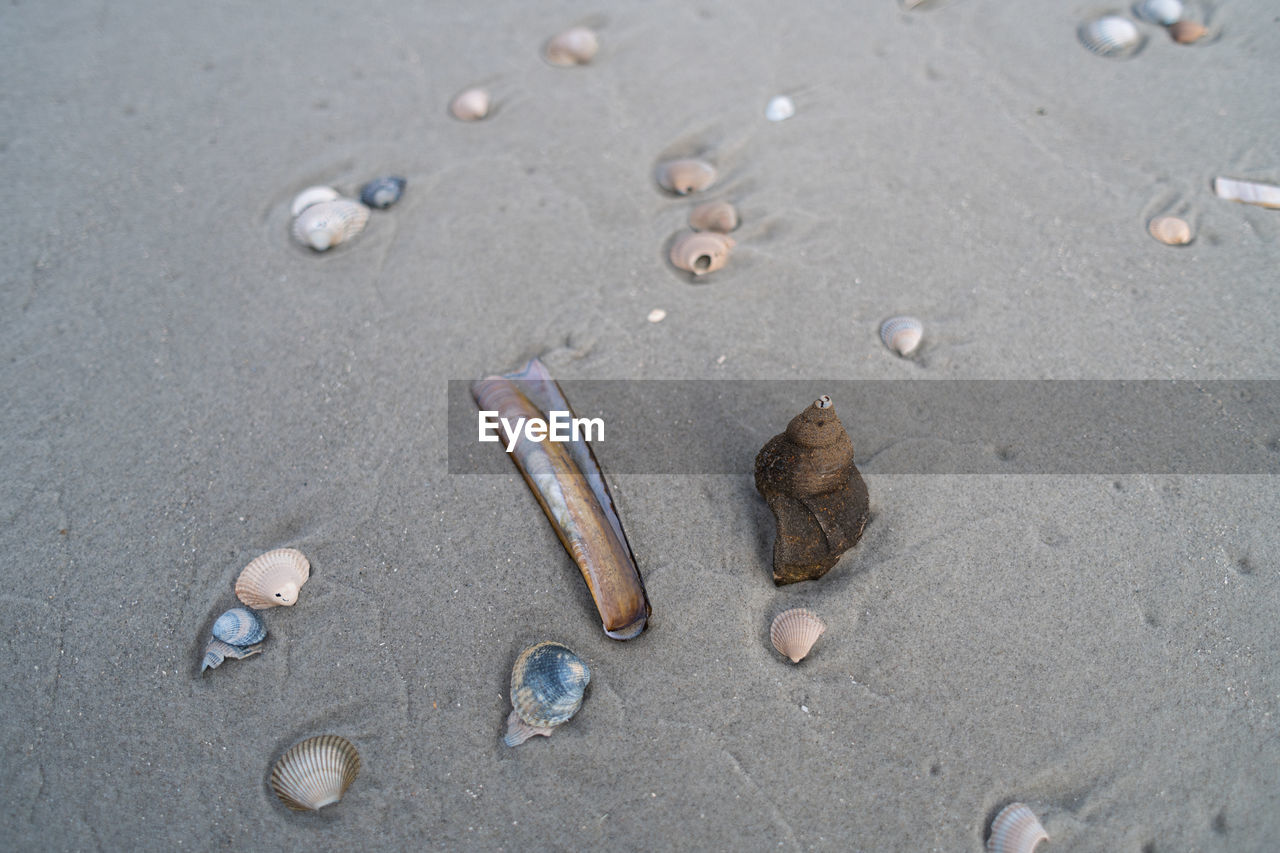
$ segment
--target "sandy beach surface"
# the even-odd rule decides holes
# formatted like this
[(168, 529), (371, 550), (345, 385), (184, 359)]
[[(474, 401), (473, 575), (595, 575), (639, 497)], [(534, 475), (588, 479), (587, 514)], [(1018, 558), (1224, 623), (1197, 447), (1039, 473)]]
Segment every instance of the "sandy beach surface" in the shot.
[[(3, 216), (0, 652), (0, 847), (16, 850), (981, 850), (994, 812), (1012, 800), (1029, 804), (1049, 831), (1048, 851), (1269, 851), (1280, 834), (1280, 483), (1274, 474), (905, 475), (863, 467), (874, 515), (863, 539), (823, 580), (776, 589), (769, 576), (774, 522), (752, 483), (752, 448), (736, 475), (620, 473), (609, 478), (654, 608), (649, 630), (626, 644), (605, 638), (583, 582), (514, 466), (498, 475), (448, 472), (447, 383), (511, 369), (536, 355), (561, 379), (794, 379), (795, 400), (756, 412), (763, 435), (779, 431), (833, 379), (1280, 379), (1280, 212), (1218, 200), (1209, 187), (1217, 175), (1280, 183), (1280, 11), (1268, 0), (1187, 3), (1210, 35), (1186, 47), (1142, 22), (1143, 46), (1128, 60), (1097, 57), (1079, 43), (1079, 25), (1124, 4), (952, 0), (907, 11), (894, 2), (502, 3), (11, 3), (0, 15), (6, 69), (0, 161), (9, 200)], [(200, 674), (203, 645), (244, 564), (279, 546), (303, 550), (313, 570), (296, 606), (264, 612), (270, 633), (262, 654)], [(510, 666), (525, 645), (550, 638), (571, 646), (594, 674), (581, 712), (551, 738), (503, 747)], [(695, 284), (667, 264), (667, 248), (695, 202), (657, 189), (655, 163), (696, 154), (715, 162), (720, 178), (701, 198), (732, 199), (743, 216), (728, 267)], [(349, 194), (382, 173), (407, 177), (406, 195), (350, 242), (321, 255), (291, 241), (289, 203), (299, 189), (322, 182)], [(359, 747), (364, 767), (343, 801), (312, 815), (288, 812), (267, 782), (273, 761), (296, 740), (339, 733)], [(817, 610), (830, 627), (811, 657), (794, 667), (769, 646), (770, 618), (793, 604)], [(543, 41), (574, 23), (596, 27), (602, 49), (589, 66), (556, 69), (539, 57)], [(914, 359), (897, 358), (878, 341), (879, 322), (901, 312), (922, 318), (926, 340)], [(492, 115), (469, 125), (449, 117), (449, 99), (472, 84), (493, 92)], [(1147, 220), (1163, 212), (1185, 217), (1196, 239), (1172, 248), (1148, 236)], [(793, 98), (795, 117), (767, 122), (764, 105), (779, 93)], [(856, 448), (860, 445), (858, 400), (835, 401)]]

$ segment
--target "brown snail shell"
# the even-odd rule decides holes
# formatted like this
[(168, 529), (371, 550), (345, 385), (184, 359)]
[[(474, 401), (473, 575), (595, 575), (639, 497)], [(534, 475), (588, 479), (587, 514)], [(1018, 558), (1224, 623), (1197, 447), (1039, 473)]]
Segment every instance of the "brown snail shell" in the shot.
[(775, 583), (779, 585), (820, 578), (859, 540), (869, 517), (869, 498), (866, 486), (854, 464), (853, 445), (826, 394), (790, 421), (786, 431), (767, 442), (755, 459), (755, 484), (776, 518), (778, 528), (773, 557)]
[(739, 223), (738, 214), (734, 205), (726, 201), (711, 201), (696, 206), (691, 212), (689, 218), (689, 225), (696, 231), (711, 231), (726, 234), (736, 229)]
[(487, 91), (481, 88), (469, 88), (458, 94), (452, 101), (449, 109), (451, 114), (456, 118), (463, 121), (476, 121), (482, 119), (488, 114), (491, 103), (491, 96)]
[(1168, 31), (1172, 39), (1178, 44), (1191, 44), (1203, 38), (1208, 32), (1208, 28), (1199, 22), (1184, 19), (1169, 25)]
[(589, 63), (599, 50), (599, 39), (593, 31), (585, 27), (578, 26), (569, 29), (551, 38), (545, 46), (544, 55), (549, 64), (565, 67)]
[(681, 195), (685, 195), (706, 189), (715, 181), (717, 174), (715, 166), (703, 160), (687, 158), (663, 162), (657, 167), (655, 176), (658, 184), (665, 190)]
[(1184, 245), (1190, 243), (1193, 237), (1189, 224), (1183, 219), (1173, 216), (1158, 216), (1149, 223), (1148, 230), (1152, 237), (1167, 245)]
[(726, 235), (715, 232), (707, 231), (689, 233), (677, 239), (673, 244), (670, 251), (670, 259), (672, 264), (679, 269), (701, 276), (721, 269), (727, 263), (731, 249), (736, 245), (736, 241)]

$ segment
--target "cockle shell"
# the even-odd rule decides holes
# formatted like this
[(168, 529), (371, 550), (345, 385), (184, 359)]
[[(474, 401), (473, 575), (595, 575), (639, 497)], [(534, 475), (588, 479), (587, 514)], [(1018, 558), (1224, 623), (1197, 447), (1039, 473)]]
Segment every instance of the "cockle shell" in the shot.
[(681, 195), (704, 190), (713, 183), (717, 175), (716, 167), (704, 160), (687, 158), (668, 161), (659, 164), (656, 170), (656, 181), (665, 190)]
[(1108, 57), (1122, 57), (1134, 52), (1142, 44), (1142, 37), (1136, 26), (1131, 20), (1118, 16), (1113, 15), (1101, 17), (1083, 24), (1079, 31), (1079, 38), (1086, 48), (1098, 55)]
[(1158, 216), (1151, 220), (1148, 226), (1148, 230), (1152, 237), (1167, 245), (1184, 245), (1190, 243), (1193, 237), (1189, 224), (1183, 219), (1173, 216)]
[(449, 108), (451, 114), (456, 118), (463, 121), (474, 121), (484, 118), (488, 113), (492, 101), (489, 92), (481, 88), (469, 88), (458, 94), (452, 101)]
[(825, 631), (827, 626), (814, 612), (803, 608), (793, 608), (785, 611), (777, 615), (771, 624), (770, 638), (775, 649), (795, 663), (803, 659)]
[(285, 548), (270, 551), (254, 559), (242, 570), (235, 584), (235, 594), (245, 604), (257, 610), (278, 606), (291, 606), (296, 603), (300, 588), (309, 578), (310, 565), (308, 559), (297, 549)]
[(710, 201), (694, 207), (689, 216), (689, 224), (695, 231), (710, 231), (722, 233), (728, 233), (738, 228), (739, 220), (737, 210), (732, 204), (726, 201)]
[(317, 185), (303, 190), (296, 196), (291, 204), (291, 215), (296, 218), (306, 208), (318, 203), (336, 200), (341, 196), (336, 190), (328, 186)]
[(1134, 13), (1142, 20), (1163, 26), (1169, 26), (1180, 20), (1184, 12), (1183, 3), (1179, 0), (1142, 0), (1134, 6)]
[(908, 356), (915, 351), (921, 341), (923, 333), (923, 327), (920, 321), (913, 317), (903, 316), (888, 318), (881, 326), (880, 335), (883, 342), (886, 347), (904, 357)]
[(1280, 186), (1262, 183), (1218, 177), (1214, 181), (1214, 191), (1217, 196), (1223, 199), (1256, 205), (1267, 208), (1280, 208)]
[(301, 741), (285, 752), (273, 767), (270, 780), (272, 788), (283, 803), (294, 811), (314, 811), (339, 801), (358, 775), (361, 763), (357, 748), (346, 738), (336, 735), (321, 735)]
[(217, 668), (226, 658), (241, 659), (260, 653), (262, 650), (260, 646), (241, 647), (227, 643), (215, 637), (210, 639), (206, 646), (201, 668), (202, 672), (210, 668)]
[(513, 708), (508, 718), (508, 730), (503, 742), (510, 747), (517, 746), (534, 735), (551, 736), (555, 727), (569, 720), (581, 706), (585, 689), (590, 680), (590, 672), (585, 662), (564, 645), (552, 642), (543, 642), (527, 648), (517, 658), (512, 671), (510, 696)]
[(596, 33), (586, 27), (578, 26), (569, 29), (551, 38), (545, 46), (544, 55), (547, 61), (553, 65), (564, 67), (589, 63), (599, 50), (599, 42)]
[(1049, 840), (1049, 836), (1035, 814), (1023, 803), (1011, 803), (1003, 808), (992, 821), (986, 847), (987, 853), (1032, 853), (1040, 842)]
[(1169, 26), (1168, 31), (1172, 39), (1178, 44), (1191, 44), (1198, 41), (1208, 34), (1208, 28), (1199, 22), (1188, 20), (1180, 20)]
[(242, 607), (235, 607), (226, 611), (216, 619), (211, 632), (214, 637), (229, 644), (242, 647), (257, 644), (265, 638), (267, 631), (264, 621), (252, 610)]
[(370, 181), (361, 188), (360, 198), (362, 203), (372, 208), (385, 209), (400, 200), (407, 182), (405, 178), (396, 176), (383, 176)]
[(795, 114), (795, 107), (793, 102), (787, 95), (779, 95), (771, 99), (768, 103), (765, 110), (765, 116), (769, 121), (778, 122), (788, 119)]
[(688, 233), (674, 242), (670, 251), (670, 259), (672, 264), (679, 269), (701, 276), (719, 270), (727, 263), (731, 249), (736, 245), (736, 241), (724, 234), (710, 231)]
[(365, 205), (350, 199), (339, 199), (310, 205), (299, 214), (292, 225), (292, 235), (301, 244), (317, 251), (324, 251), (358, 234), (367, 224), (370, 211)]

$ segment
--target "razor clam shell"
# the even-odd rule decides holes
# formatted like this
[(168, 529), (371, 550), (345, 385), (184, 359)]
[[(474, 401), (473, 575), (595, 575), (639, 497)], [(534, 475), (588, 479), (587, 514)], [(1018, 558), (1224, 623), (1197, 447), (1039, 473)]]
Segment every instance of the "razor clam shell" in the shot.
[(793, 608), (778, 614), (772, 622), (770, 630), (770, 638), (775, 649), (795, 663), (805, 658), (825, 631), (827, 626), (816, 614), (806, 608)]
[(679, 269), (701, 276), (720, 270), (727, 264), (731, 250), (737, 244), (732, 238), (724, 234), (711, 231), (703, 231), (690, 233), (677, 238), (672, 245), (669, 255), (671, 263)]
[(655, 180), (664, 190), (681, 195), (685, 195), (703, 190), (711, 186), (717, 176), (717, 171), (714, 165), (703, 160), (690, 158), (685, 158), (663, 162), (656, 167)]
[(361, 762), (357, 749), (349, 740), (337, 735), (321, 735), (301, 741), (285, 752), (273, 767), (270, 780), (272, 788), (283, 803), (294, 811), (313, 811), (339, 801), (359, 774)]
[(229, 644), (242, 647), (257, 644), (265, 638), (267, 631), (264, 621), (254, 611), (243, 607), (235, 607), (226, 611), (216, 619), (212, 628), (212, 633), (215, 638)]
[(738, 228), (739, 220), (737, 211), (733, 204), (723, 200), (708, 202), (698, 205), (689, 213), (689, 226), (697, 231), (712, 231), (722, 233), (728, 233)]
[(310, 563), (304, 555), (295, 549), (286, 548), (272, 550), (254, 559), (240, 572), (235, 585), (235, 594), (243, 603), (256, 610), (260, 610), (276, 606), (291, 606), (296, 603), (300, 588), (309, 578)]
[[(584, 440), (564, 442), (531, 442), (521, 433), (510, 455), (588, 585), (608, 636), (625, 641), (639, 635), (645, 628), (651, 609), (635, 560), (605, 480), (590, 444)], [(574, 417), (571, 407), (545, 367), (536, 357), (515, 373), (491, 376), (472, 384), (472, 394), (481, 410), (494, 410), (514, 424), (517, 417), (546, 419), (549, 411), (563, 411)]]
[(333, 187), (320, 185), (307, 188), (300, 192), (293, 200), (291, 204), (291, 216), (298, 217), (306, 208), (318, 203), (336, 200), (341, 196)]
[(923, 333), (923, 326), (920, 321), (913, 317), (903, 316), (888, 318), (881, 326), (880, 333), (882, 341), (886, 347), (904, 357), (911, 355), (918, 347), (922, 339)]
[(1040, 842), (1049, 840), (1049, 836), (1035, 814), (1024, 804), (1015, 802), (1004, 807), (992, 821), (986, 848), (987, 853), (1032, 853)]
[(324, 251), (357, 235), (366, 226), (370, 213), (369, 207), (353, 200), (344, 198), (310, 205), (300, 213), (294, 221), (291, 232), (297, 242), (316, 251)]
[(1217, 177), (1214, 181), (1214, 191), (1217, 196), (1226, 200), (1251, 204), (1267, 208), (1280, 208), (1280, 186), (1256, 182)]
[(550, 64), (563, 67), (585, 64), (591, 61), (599, 50), (599, 43), (597, 35), (587, 27), (577, 26), (569, 29), (551, 38), (547, 43), (544, 50), (544, 56)]
[(568, 721), (580, 708), (591, 676), (589, 666), (569, 648), (559, 643), (543, 642), (526, 648), (518, 657), (512, 669), (510, 693), (514, 718), (508, 717), (508, 733), (503, 742), (513, 747), (535, 735), (549, 736), (555, 727)]
[(261, 652), (261, 646), (242, 647), (229, 644), (213, 636), (206, 646), (201, 668), (201, 673), (210, 668), (217, 668), (226, 658), (243, 659)]
[(1163, 26), (1169, 26), (1179, 21), (1184, 13), (1184, 7), (1181, 0), (1142, 0), (1134, 5), (1134, 12), (1136, 16), (1145, 21)]
[(1079, 30), (1079, 37), (1084, 46), (1097, 55), (1114, 58), (1124, 57), (1134, 53), (1142, 44), (1143, 39), (1135, 24), (1126, 18), (1114, 15), (1109, 15), (1084, 23)]

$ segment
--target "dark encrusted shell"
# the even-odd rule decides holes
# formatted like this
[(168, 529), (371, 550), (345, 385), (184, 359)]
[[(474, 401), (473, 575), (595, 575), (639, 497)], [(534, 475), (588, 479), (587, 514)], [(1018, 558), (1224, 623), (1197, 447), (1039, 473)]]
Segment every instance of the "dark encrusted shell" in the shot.
[(400, 199), (407, 183), (405, 178), (394, 176), (385, 176), (374, 179), (363, 186), (360, 195), (361, 202), (370, 207), (384, 209), (392, 205)]
[(517, 659), (512, 670), (510, 697), (514, 710), (509, 733), (504, 739), (508, 746), (515, 746), (534, 734), (549, 735), (552, 728), (569, 720), (581, 707), (585, 689), (590, 680), (590, 671), (585, 662), (566, 646), (553, 642), (543, 642), (525, 649)]

